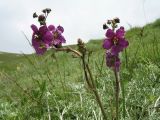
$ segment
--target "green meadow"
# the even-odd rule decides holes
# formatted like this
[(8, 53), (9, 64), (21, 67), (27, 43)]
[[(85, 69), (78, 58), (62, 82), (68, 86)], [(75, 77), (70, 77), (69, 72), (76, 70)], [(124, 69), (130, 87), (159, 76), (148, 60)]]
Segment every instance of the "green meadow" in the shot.
[[(71, 53), (63, 52), (57, 52), (53, 50), (49, 50), (45, 55), (41, 56), (34, 54), (19, 54), (0, 52), (0, 120), (74, 120), (102, 120), (103, 118), (101, 111), (94, 97), (95, 97), (89, 89), (86, 83), (81, 60)], [(160, 18), (154, 22), (146, 25), (143, 27), (136, 27), (132, 28), (126, 32), (126, 38), (129, 42), (129, 46), (121, 55), (122, 62), (120, 70), (121, 89), (120, 96), (120, 120), (160, 120)], [(86, 43), (86, 47), (89, 52), (88, 62), (99, 94), (100, 94), (105, 110), (109, 120), (113, 119), (115, 115), (114, 96), (114, 91), (113, 82), (115, 78), (113, 72), (105, 65), (105, 51), (102, 47), (103, 39), (95, 40), (94, 39)], [(77, 49), (77, 45), (71, 45), (70, 47)]]

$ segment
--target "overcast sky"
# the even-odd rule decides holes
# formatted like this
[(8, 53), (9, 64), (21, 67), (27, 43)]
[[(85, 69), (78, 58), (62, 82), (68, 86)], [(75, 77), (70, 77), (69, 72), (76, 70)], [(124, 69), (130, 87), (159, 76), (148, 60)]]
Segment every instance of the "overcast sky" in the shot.
[(102, 28), (102, 24), (108, 19), (115, 17), (119, 17), (121, 20), (121, 25), (124, 25), (127, 29), (129, 28), (128, 24), (135, 26), (141, 26), (145, 24), (153, 21), (160, 17), (160, 0), (0, 0), (0, 20), (1, 24), (0, 35), (0, 51), (13, 52), (17, 53), (21, 52), (28, 53), (32, 53), (33, 50), (28, 43), (21, 31), (24, 31), (30, 40), (31, 39), (32, 31), (29, 26), (34, 23), (34, 24), (38, 25), (36, 19), (33, 19), (32, 16), (33, 12), (40, 13), (42, 9), (47, 8), (51, 8), (52, 10), (51, 14), (49, 15), (47, 23), (50, 24), (59, 25), (59, 24), (63, 26), (65, 30), (64, 35), (67, 41), (67, 44), (76, 44), (77, 38), (81, 38), (86, 41), (90, 39), (103, 38), (105, 32)]

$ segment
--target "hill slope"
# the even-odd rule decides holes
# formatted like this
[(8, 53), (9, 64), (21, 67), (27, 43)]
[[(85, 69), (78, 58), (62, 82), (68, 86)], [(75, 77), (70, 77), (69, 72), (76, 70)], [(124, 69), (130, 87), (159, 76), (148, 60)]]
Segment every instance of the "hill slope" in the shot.
[[(0, 54), (0, 119), (5, 120), (12, 120), (16, 119), (23, 120), (27, 119), (30, 120), (34, 119), (38, 120), (43, 119), (48, 119), (49, 114), (53, 119), (58, 120), (63, 118), (67, 120), (77, 119), (82, 120), (87, 120), (102, 119), (102, 116), (93, 95), (89, 90), (86, 84), (81, 60), (72, 56), (71, 53), (56, 52), (49, 50), (44, 56), (38, 56), (34, 54), (28, 55), (24, 55), (5, 53)], [(129, 46), (125, 52), (120, 56), (122, 60), (120, 75), (123, 93), (120, 97), (120, 115), (122, 120), (122, 116), (129, 120), (160, 120), (160, 115), (157, 107), (160, 90), (160, 38), (160, 20), (158, 20), (153, 23), (147, 25), (143, 28), (137, 27), (131, 29), (127, 32), (126, 37), (129, 41)], [(109, 119), (113, 118), (115, 114), (114, 97), (114, 88), (113, 86), (114, 76), (112, 72), (105, 64), (105, 51), (102, 47), (102, 40), (91, 40), (86, 45), (88, 50), (91, 51), (89, 62), (89, 66), (91, 69), (94, 81), (96, 84), (97, 89), (100, 94), (105, 107)], [(76, 46), (70, 46), (73, 47), (76, 49)]]
[[(148, 24), (142, 28), (140, 27), (136, 27), (132, 28), (126, 33), (126, 37), (129, 41), (130, 45), (128, 51), (128, 57), (132, 59), (134, 58), (136, 54), (138, 54), (137, 56), (141, 56), (142, 57), (151, 59), (155, 61), (157, 61), (160, 57), (160, 33), (160, 19), (159, 19), (154, 22), (149, 24)], [(1, 69), (11, 69), (20, 63), (23, 63), (25, 57), (23, 55), (19, 54), (14, 54), (10, 53), (0, 52), (0, 65)], [(101, 45), (102, 45), (102, 41), (100, 40), (91, 40), (87, 45), (90, 50), (94, 52), (97, 52), (102, 50)], [(136, 53), (135, 51), (137, 51), (137, 53)]]

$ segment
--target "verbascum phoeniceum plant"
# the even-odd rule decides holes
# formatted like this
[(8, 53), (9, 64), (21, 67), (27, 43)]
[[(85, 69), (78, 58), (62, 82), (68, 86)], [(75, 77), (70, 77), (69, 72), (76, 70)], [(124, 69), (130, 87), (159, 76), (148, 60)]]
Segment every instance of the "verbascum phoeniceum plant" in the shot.
[(38, 22), (40, 23), (40, 27), (38, 28), (36, 25), (32, 24), (31, 27), (33, 31), (32, 40), (32, 45), (34, 48), (37, 54), (41, 55), (45, 53), (50, 47), (54, 47), (57, 48), (62, 46), (62, 43), (65, 43), (66, 41), (62, 34), (64, 32), (64, 28), (61, 26), (60, 25), (56, 27), (53, 25), (49, 25), (47, 26), (46, 22), (48, 14), (51, 12), (51, 9), (47, 8), (42, 11), (44, 13), (40, 15), (37, 15), (35, 12), (33, 15), (34, 18), (38, 18)]
[[(40, 25), (39, 27), (33, 24), (31, 26), (32, 31), (33, 29), (32, 40), (32, 45), (35, 50), (36, 54), (41, 55), (42, 55), (49, 49), (54, 49), (54, 51), (71, 52), (81, 59), (82, 65), (83, 70), (87, 86), (92, 93), (94, 94), (95, 98), (96, 101), (100, 108), (104, 120), (110, 119), (107, 116), (105, 109), (100, 96), (97, 90), (93, 75), (88, 63), (87, 59), (89, 56), (89, 52), (86, 47), (84, 43), (81, 39), (78, 39), (78, 43), (77, 44), (78, 50), (76, 50), (70, 47), (63, 47), (62, 44), (67, 42), (64, 36), (62, 35), (64, 31), (64, 28), (60, 25), (56, 27), (53, 24), (48, 26), (46, 21), (48, 16), (51, 11), (51, 9), (47, 8), (43, 10), (42, 9), (43, 14), (37, 15), (37, 13), (33, 13), (33, 18), (37, 18)], [(114, 71), (116, 80), (115, 88), (116, 110), (116, 118), (114, 119), (118, 120), (119, 98), (119, 93), (120, 83), (118, 75), (118, 73), (120, 70), (120, 66), (121, 62), (119, 56), (120, 52), (122, 52), (128, 45), (128, 41), (125, 40), (124, 33), (125, 35), (124, 27), (121, 27), (117, 29), (117, 23), (119, 23), (119, 19), (117, 18), (112, 20), (108, 20), (106, 24), (102, 25), (104, 29), (107, 29), (105, 41), (104, 39), (103, 48), (107, 49), (106, 50), (106, 65)], [(108, 28), (108, 25), (111, 25), (112, 29)]]
[(96, 91), (96, 86), (93, 79), (92, 73), (90, 69), (86, 59), (87, 59), (89, 52), (88, 52), (84, 43), (81, 39), (78, 39), (78, 43), (77, 44), (78, 50), (76, 50), (70, 47), (63, 47), (62, 44), (66, 42), (66, 41), (63, 35), (61, 34), (64, 32), (64, 28), (61, 26), (60, 25), (56, 27), (53, 25), (47, 25), (47, 23), (46, 21), (48, 16), (51, 11), (51, 9), (47, 8), (43, 10), (42, 9), (43, 14), (39, 15), (36, 13), (33, 14), (33, 18), (37, 18), (39, 23), (40, 23), (40, 28), (33, 24), (32, 23), (31, 28), (33, 30), (32, 39), (32, 45), (35, 50), (36, 54), (41, 55), (42, 55), (49, 49), (54, 49), (54, 51), (71, 52), (81, 59), (82, 63), (82, 67), (84, 72), (86, 82), (90, 90), (95, 96), (96, 101), (98, 104), (104, 117), (104, 119), (107, 119), (106, 113), (105, 112), (104, 107), (102, 104), (100, 96), (97, 90)]
[[(115, 77), (115, 98), (116, 114), (115, 119), (118, 120), (119, 120), (119, 102), (120, 84), (120, 79), (119, 75), (121, 62), (120, 57), (120, 53), (124, 51), (123, 50), (127, 48), (129, 44), (127, 40), (125, 38), (125, 31), (123, 26), (122, 26), (118, 28), (118, 25), (116, 24), (120, 23), (120, 19), (118, 18), (114, 18), (113, 20), (109, 20), (103, 25), (103, 29), (107, 29), (105, 36), (107, 36), (106, 37), (103, 42), (103, 48), (106, 49), (106, 66), (112, 69), (114, 73)], [(112, 28), (109, 28), (110, 27)]]

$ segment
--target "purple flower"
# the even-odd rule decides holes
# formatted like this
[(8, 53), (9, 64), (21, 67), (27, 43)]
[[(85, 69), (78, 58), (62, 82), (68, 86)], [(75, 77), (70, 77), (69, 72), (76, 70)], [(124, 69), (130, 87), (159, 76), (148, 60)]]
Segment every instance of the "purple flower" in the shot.
[(121, 63), (119, 57), (114, 55), (110, 52), (107, 52), (106, 55), (106, 65), (111, 68), (116, 69), (114, 70), (119, 71), (119, 68)]
[(38, 27), (36, 25), (32, 24), (31, 27), (33, 31), (32, 40), (32, 44), (37, 54), (44, 54), (49, 47), (51, 46), (55, 46), (55, 47), (63, 45), (61, 44), (66, 42), (66, 41), (64, 37), (62, 35), (63, 31), (64, 33), (64, 28), (62, 26), (58, 26), (56, 29), (54, 25), (50, 25), (47, 27), (46, 25), (42, 25), (38, 30)]
[(42, 41), (35, 40), (32, 40), (32, 44), (35, 50), (38, 55), (41, 55), (45, 53), (48, 47), (46, 43), (45, 45)]
[[(129, 44), (127, 40), (126, 40), (124, 36), (125, 34), (124, 27), (121, 27), (115, 31), (111, 29), (108, 29), (105, 35), (106, 37), (104, 41), (103, 42), (103, 48), (107, 50), (106, 57), (106, 65), (111, 68), (112, 68), (117, 71), (119, 71), (120, 66), (121, 62), (120, 63), (119, 53), (123, 51), (124, 48), (128, 48), (127, 47)], [(115, 29), (114, 26), (113, 28)]]
[(64, 32), (64, 28), (61, 26), (57, 26), (59, 27), (55, 28), (54, 25), (51, 25), (49, 26), (48, 27), (50, 31), (51, 31), (53, 35), (53, 39), (52, 44), (55, 46), (63, 45), (61, 44), (66, 42), (66, 41), (62, 34)]
[(124, 38), (125, 30), (124, 32), (124, 27), (120, 27), (118, 30), (117, 29), (115, 33), (113, 30), (109, 29), (107, 30), (106, 35), (107, 38), (104, 40), (103, 47), (104, 48), (108, 50), (111, 49), (111, 53), (114, 55), (118, 55), (119, 53), (119, 52), (123, 51), (123, 49), (127, 47), (129, 45), (128, 41)]
[(37, 54), (44, 54), (47, 49), (51, 43), (53, 38), (53, 35), (52, 34), (47, 27), (47, 26), (44, 25), (42, 26), (38, 29), (37, 26), (32, 24), (31, 27), (33, 31), (32, 40), (32, 44)]

